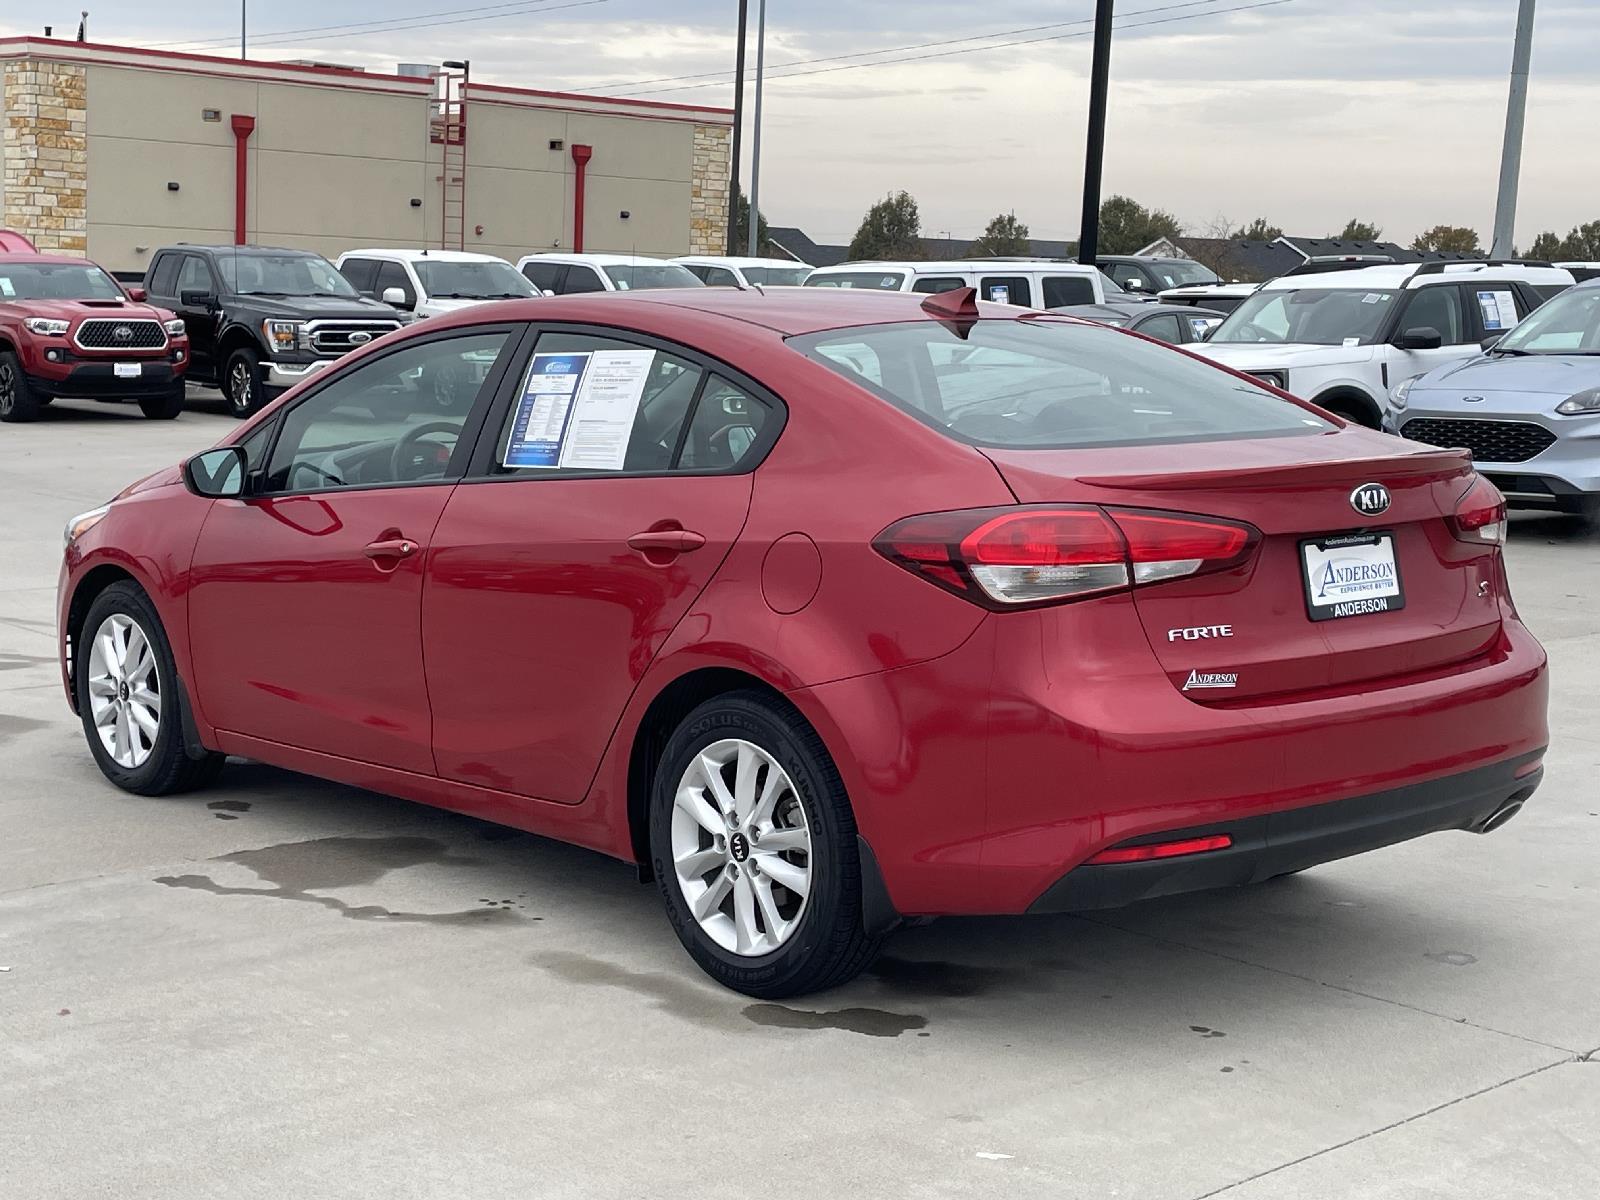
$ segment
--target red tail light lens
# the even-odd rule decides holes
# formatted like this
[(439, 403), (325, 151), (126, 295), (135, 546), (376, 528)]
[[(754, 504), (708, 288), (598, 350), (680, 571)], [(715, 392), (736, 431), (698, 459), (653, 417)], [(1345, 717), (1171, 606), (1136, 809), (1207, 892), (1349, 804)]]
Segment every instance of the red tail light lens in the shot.
[(1495, 486), (1482, 476), (1475, 475), (1472, 484), (1458, 502), (1450, 523), (1455, 537), (1461, 541), (1499, 546), (1504, 543), (1506, 535), (1506, 508), (1504, 498)]
[(1222, 834), (1178, 840), (1107, 849), (1086, 860), (1088, 865), (1105, 865), (1152, 861), (1201, 853), (1227, 848), (1232, 845), (1231, 835)]
[(898, 521), (875, 540), (874, 547), (893, 562), (983, 606), (998, 609), (1064, 602), (1231, 567), (1247, 559), (1259, 535), (1249, 526), (1207, 518), (1141, 510), (1105, 509), (1087, 506), (1023, 506), (929, 514)]

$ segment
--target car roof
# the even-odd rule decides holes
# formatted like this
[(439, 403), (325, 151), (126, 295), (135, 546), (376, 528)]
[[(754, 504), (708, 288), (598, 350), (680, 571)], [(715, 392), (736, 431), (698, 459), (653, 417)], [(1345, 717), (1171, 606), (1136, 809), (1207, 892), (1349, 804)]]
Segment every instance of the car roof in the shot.
[(1570, 273), (1558, 268), (1505, 265), (1464, 260), (1446, 262), (1422, 271), (1418, 264), (1388, 264), (1322, 274), (1282, 276), (1260, 285), (1263, 290), (1394, 290), (1457, 282), (1507, 282), (1515, 280), (1532, 283), (1570, 286), (1573, 281)]
[(643, 255), (611, 253), (569, 252), (542, 252), (526, 256), (519, 260), (519, 264), (531, 261), (546, 261), (562, 263), (583, 263), (593, 265), (627, 265), (672, 264), (674, 260)]
[(32, 265), (41, 264), (91, 266), (98, 267), (99, 264), (80, 256), (18, 251), (12, 252), (0, 253), (0, 265)]
[(789, 259), (729, 256), (688, 255), (669, 260), (683, 264), (730, 266), (739, 267), (785, 267), (801, 269), (809, 269), (809, 264)]
[(1117, 317), (1131, 324), (1159, 315), (1174, 315), (1184, 318), (1225, 318), (1227, 314), (1201, 306), (1153, 303), (1136, 305), (1106, 304), (1084, 304), (1059, 306), (1045, 311), (1099, 321), (1109, 317)]
[(875, 270), (904, 270), (916, 274), (937, 274), (943, 272), (961, 272), (990, 269), (995, 273), (1039, 270), (1059, 273), (1098, 274), (1098, 268), (1092, 265), (1056, 260), (1032, 258), (996, 258), (942, 260), (938, 261), (870, 261), (850, 262), (816, 269), (816, 274), (831, 274), (871, 272)]
[(339, 255), (341, 259), (348, 257), (371, 257), (386, 256), (393, 259), (414, 262), (434, 260), (441, 261), (472, 262), (506, 262), (497, 256), (472, 252), (441, 250), (423, 250), (400, 248), (365, 248), (346, 251)]
[(207, 244), (179, 242), (172, 245), (160, 247), (158, 251), (189, 251), (210, 252), (220, 255), (243, 255), (289, 254), (318, 258), (324, 257), (315, 251), (298, 248), (259, 245)]

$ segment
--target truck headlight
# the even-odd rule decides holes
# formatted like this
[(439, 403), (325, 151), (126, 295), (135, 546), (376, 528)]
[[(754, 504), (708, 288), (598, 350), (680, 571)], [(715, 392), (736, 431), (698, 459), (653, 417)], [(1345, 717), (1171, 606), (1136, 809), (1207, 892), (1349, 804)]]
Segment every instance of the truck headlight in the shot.
[(184, 321), (180, 317), (164, 322), (164, 330), (169, 337), (178, 337), (184, 335), (186, 328)]
[(1409, 394), (1415, 382), (1417, 377), (1411, 377), (1402, 381), (1393, 388), (1390, 395), (1390, 399), (1393, 407), (1398, 410), (1403, 410), (1407, 407)]
[(300, 334), (303, 322), (295, 320), (268, 319), (262, 322), (262, 332), (270, 349), (277, 353), (291, 353), (298, 347)]
[(1586, 415), (1600, 413), (1600, 388), (1594, 388), (1574, 395), (1557, 405), (1555, 412), (1562, 415)]
[(29, 317), (24, 319), (23, 324), (28, 331), (37, 335), (46, 336), (58, 336), (65, 335), (71, 326), (69, 320), (37, 317)]

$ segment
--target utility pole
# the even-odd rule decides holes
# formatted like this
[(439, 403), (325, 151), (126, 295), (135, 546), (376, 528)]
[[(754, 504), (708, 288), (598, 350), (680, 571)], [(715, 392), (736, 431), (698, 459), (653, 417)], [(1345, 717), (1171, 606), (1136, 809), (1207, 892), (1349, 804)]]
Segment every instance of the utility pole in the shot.
[(1520, 0), (1513, 53), (1507, 113), (1491, 253), (1492, 258), (1510, 257), (1513, 247), (1533, 27), (1536, 0)]
[(759, 257), (760, 193), (760, 177), (762, 134), (762, 117), (764, 70), (764, 44), (766, 0), (758, 0), (758, 20), (754, 108), (752, 132), (752, 153), (751, 157), (752, 177), (748, 231), (748, 253), (751, 258)]
[(1083, 187), (1083, 208), (1078, 261), (1091, 265), (1095, 264), (1098, 248), (1098, 228), (1103, 162), (1114, 0), (1097, 0), (1095, 22), (1085, 169)]
[(240, 35), (241, 59), (247, 59), (247, 0), (241, 0), (241, 18)]
[(748, 0), (739, 0), (738, 9), (735, 94), (734, 101), (729, 202), (727, 222), (726, 253), (730, 256), (737, 254), (737, 232), (738, 202), (741, 185), (741, 158), (744, 86), (748, 19)]

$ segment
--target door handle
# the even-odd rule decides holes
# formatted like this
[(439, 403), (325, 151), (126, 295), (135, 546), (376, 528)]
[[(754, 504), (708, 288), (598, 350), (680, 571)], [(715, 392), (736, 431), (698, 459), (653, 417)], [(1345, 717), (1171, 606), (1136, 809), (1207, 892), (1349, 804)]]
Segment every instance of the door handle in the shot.
[(630, 548), (647, 555), (675, 555), (692, 551), (705, 545), (707, 540), (704, 535), (693, 531), (681, 529), (659, 529), (638, 533), (628, 538), (627, 543)]
[(365, 547), (363, 552), (368, 559), (399, 558), (410, 557), (418, 548), (416, 543), (408, 539), (396, 538), (372, 542)]

